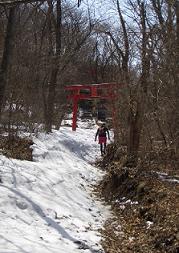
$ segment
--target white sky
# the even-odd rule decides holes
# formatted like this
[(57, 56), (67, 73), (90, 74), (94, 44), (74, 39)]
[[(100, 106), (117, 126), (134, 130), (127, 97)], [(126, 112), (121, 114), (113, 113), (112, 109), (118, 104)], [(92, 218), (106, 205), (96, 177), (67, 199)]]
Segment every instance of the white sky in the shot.
[[(115, 15), (116, 16), (117, 16), (115, 4), (116, 1), (114, 0), (82, 0), (80, 7), (82, 9), (86, 10), (89, 8), (92, 14), (92, 18), (94, 16), (100, 20), (109, 21), (109, 17), (114, 23), (114, 19), (116, 19)], [(125, 0), (120, 0), (120, 3), (121, 7), (125, 5), (124, 4)], [(72, 0), (72, 3), (76, 4), (77, 0)]]

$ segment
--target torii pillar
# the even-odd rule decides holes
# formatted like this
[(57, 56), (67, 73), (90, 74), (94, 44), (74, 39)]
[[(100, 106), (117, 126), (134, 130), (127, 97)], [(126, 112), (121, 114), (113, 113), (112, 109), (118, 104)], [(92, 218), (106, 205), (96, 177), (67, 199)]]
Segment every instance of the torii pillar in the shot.
[[(116, 97), (115, 92), (116, 88), (116, 84), (114, 83), (100, 83), (102, 84), (83, 85), (70, 85), (65, 87), (65, 90), (70, 91), (71, 91), (72, 94), (68, 95), (67, 99), (69, 99), (73, 101), (73, 109), (72, 126), (72, 130), (75, 131), (76, 131), (76, 127), (78, 106), (78, 102), (79, 100), (98, 99), (105, 99), (109, 100), (114, 104), (114, 101)], [(99, 95), (98, 93), (99, 89), (103, 90), (105, 94), (103, 95)], [(88, 94), (83, 94), (79, 93), (83, 90), (88, 90)], [(114, 105), (113, 107), (113, 120), (115, 121), (114, 117), (115, 115), (115, 107)]]

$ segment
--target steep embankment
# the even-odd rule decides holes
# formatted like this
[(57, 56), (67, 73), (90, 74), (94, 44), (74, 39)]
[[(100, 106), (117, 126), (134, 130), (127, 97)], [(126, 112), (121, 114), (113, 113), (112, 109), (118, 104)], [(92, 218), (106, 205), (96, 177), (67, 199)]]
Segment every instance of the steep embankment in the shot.
[(137, 168), (128, 168), (124, 167), (126, 157), (112, 145), (108, 147), (108, 154), (99, 165), (102, 169), (107, 171), (107, 175), (103, 179), (97, 189), (97, 191), (103, 199), (112, 205), (115, 216), (106, 222), (105, 228), (102, 232), (104, 236), (103, 245), (106, 253), (135, 253), (139, 252), (144, 253), (179, 253), (179, 179), (177, 166), (179, 161), (177, 157), (171, 157), (167, 151), (154, 159), (150, 158), (141, 160)]

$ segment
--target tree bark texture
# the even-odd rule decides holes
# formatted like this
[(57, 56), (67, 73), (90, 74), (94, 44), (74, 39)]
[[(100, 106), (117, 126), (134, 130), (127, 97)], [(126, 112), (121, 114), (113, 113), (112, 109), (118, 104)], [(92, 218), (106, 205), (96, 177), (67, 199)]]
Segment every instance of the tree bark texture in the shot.
[(146, 12), (144, 4), (144, 2), (143, 2), (139, 4), (140, 10), (141, 23), (142, 35), (142, 45), (141, 54), (142, 68), (140, 80), (140, 97), (136, 99), (137, 104), (135, 114), (132, 110), (132, 108), (130, 108), (129, 117), (129, 131), (128, 152), (127, 157), (128, 155), (128, 165), (132, 167), (137, 165), (138, 158), (138, 154), (140, 143), (140, 138), (143, 124), (143, 120), (145, 108), (147, 89), (148, 83), (147, 81), (149, 73), (149, 68), (150, 68), (148, 60), (147, 51), (147, 43), (146, 22)]
[(12, 57), (13, 53), (13, 41), (14, 33), (15, 15), (15, 11), (16, 7), (15, 6), (10, 8), (9, 13), (7, 24), (6, 34), (4, 43), (4, 47), (2, 59), (0, 69), (0, 119), (3, 105), (3, 102), (5, 90), (7, 83), (8, 75), (8, 71)]
[[(59, 65), (61, 53), (61, 24), (62, 20), (61, 13), (61, 0), (57, 0), (56, 11), (56, 24), (55, 30), (56, 42), (55, 55), (53, 56), (52, 65), (49, 83), (47, 101), (46, 100), (45, 115), (45, 129), (47, 133), (52, 131), (52, 127), (54, 116), (54, 112), (55, 98), (56, 92), (57, 80), (59, 69)], [(52, 19), (53, 13), (53, 8), (52, 3), (53, 2), (49, 1), (49, 7), (50, 17), (48, 18)]]
[[(176, 10), (176, 34), (177, 50), (176, 54), (177, 58), (176, 56), (177, 62), (177, 66), (176, 70), (177, 70), (176, 76), (177, 82), (177, 92), (179, 92), (179, 0), (176, 0), (175, 8)], [(179, 152), (179, 133), (177, 130), (176, 139), (176, 144), (177, 152)], [(177, 117), (176, 128), (179, 129), (179, 114), (177, 109)], [(175, 107), (179, 108), (179, 96), (177, 100), (177, 106)]]

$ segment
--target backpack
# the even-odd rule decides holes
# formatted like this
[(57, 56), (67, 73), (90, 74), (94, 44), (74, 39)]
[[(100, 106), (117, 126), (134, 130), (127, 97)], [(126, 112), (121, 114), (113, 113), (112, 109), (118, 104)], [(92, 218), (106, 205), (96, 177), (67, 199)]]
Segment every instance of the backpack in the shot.
[(104, 137), (106, 137), (106, 128), (104, 127), (100, 128), (99, 129), (99, 136)]

